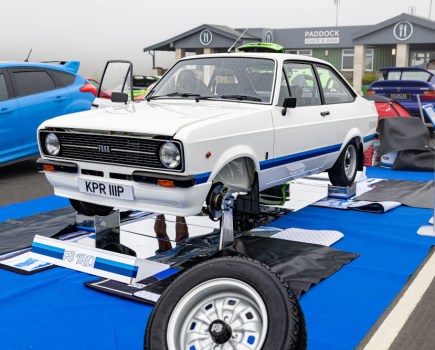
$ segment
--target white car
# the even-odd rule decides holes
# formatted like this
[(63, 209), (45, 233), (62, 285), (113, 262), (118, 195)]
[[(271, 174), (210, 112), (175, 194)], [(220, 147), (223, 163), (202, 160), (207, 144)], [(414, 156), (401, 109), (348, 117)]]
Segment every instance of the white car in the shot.
[[(377, 115), (374, 105), (358, 95), (334, 67), (324, 61), (304, 56), (275, 53), (228, 53), (192, 56), (180, 60), (164, 75), (147, 97), (146, 101), (139, 103), (127, 102), (127, 96), (119, 106), (68, 115), (45, 121), (39, 128), (40, 165), (57, 195), (70, 198), (74, 208), (83, 213), (105, 215), (113, 206), (183, 216), (195, 215), (201, 211), (205, 202), (210, 203), (217, 192), (234, 193), (249, 192), (257, 178), (260, 191), (294, 179), (328, 170), (333, 185), (346, 186), (353, 182), (358, 169), (362, 169), (363, 153), (371, 144), (375, 134)], [(119, 93), (112, 96), (112, 100), (119, 98)]]

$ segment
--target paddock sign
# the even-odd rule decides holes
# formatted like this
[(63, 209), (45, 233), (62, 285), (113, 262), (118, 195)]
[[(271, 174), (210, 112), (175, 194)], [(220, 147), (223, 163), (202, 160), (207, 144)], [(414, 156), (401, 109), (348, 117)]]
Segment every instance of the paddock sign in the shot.
[(324, 30), (317, 30), (305, 31), (305, 43), (306, 45), (313, 44), (339, 44), (340, 40), (340, 30), (334, 29), (328, 29)]

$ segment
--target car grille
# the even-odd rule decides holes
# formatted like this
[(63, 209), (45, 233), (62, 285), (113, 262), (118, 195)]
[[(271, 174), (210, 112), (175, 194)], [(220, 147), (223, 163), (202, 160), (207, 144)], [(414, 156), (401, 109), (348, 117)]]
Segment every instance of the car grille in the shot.
[[(165, 141), (145, 138), (104, 135), (52, 131), (41, 131), (40, 137), (41, 145), (44, 145), (45, 134), (52, 132), (58, 137), (61, 145), (61, 150), (60, 154), (56, 156), (52, 156), (46, 153), (44, 147), (42, 147), (44, 154), (49, 157), (111, 164), (134, 167), (162, 169), (166, 169), (159, 160), (159, 150), (161, 146)], [(178, 168), (173, 170), (181, 171), (182, 163)], [(171, 141), (177, 144), (181, 150), (181, 145), (177, 142)]]

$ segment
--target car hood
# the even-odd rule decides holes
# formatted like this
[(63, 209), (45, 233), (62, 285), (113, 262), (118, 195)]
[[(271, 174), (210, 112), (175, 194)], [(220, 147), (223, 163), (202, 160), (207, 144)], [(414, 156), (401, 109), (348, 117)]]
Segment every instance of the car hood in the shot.
[(209, 118), (213, 118), (231, 115), (236, 113), (240, 114), (259, 106), (246, 104), (236, 103), (201, 101), (197, 103), (193, 101), (187, 101), (166, 103), (158, 101), (144, 102), (136, 104), (130, 104), (123, 106), (111, 107), (83, 112), (70, 114), (58, 117), (45, 121), (39, 128), (44, 128), (51, 127), (55, 128), (78, 129), (123, 132), (139, 133), (155, 135), (173, 136), (182, 128)]

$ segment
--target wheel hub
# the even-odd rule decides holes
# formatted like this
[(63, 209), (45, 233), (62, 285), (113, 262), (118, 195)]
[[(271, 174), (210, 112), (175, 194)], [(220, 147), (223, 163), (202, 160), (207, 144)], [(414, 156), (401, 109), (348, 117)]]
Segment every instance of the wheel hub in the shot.
[(350, 179), (353, 177), (356, 170), (357, 162), (357, 156), (355, 147), (351, 144), (346, 150), (345, 154), (344, 163), (344, 167), (345, 173), (347, 178)]
[(217, 344), (223, 344), (227, 342), (231, 338), (232, 334), (232, 328), (225, 322), (221, 320), (215, 320), (210, 324), (209, 328), (209, 332), (213, 341)]
[(183, 349), (196, 350), (204, 349), (223, 350), (232, 350), (243, 349), (258, 350), (262, 349), (267, 334), (268, 320), (267, 311), (263, 301), (255, 289), (241, 281), (229, 278), (220, 278), (205, 282), (191, 290), (182, 298), (175, 308), (168, 323), (167, 338), (169, 350)]

